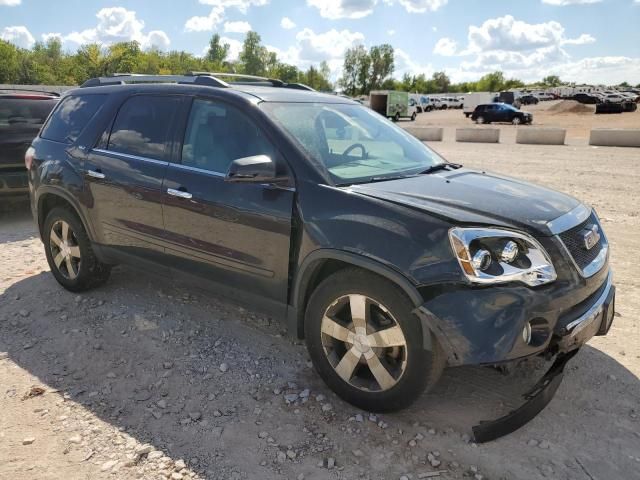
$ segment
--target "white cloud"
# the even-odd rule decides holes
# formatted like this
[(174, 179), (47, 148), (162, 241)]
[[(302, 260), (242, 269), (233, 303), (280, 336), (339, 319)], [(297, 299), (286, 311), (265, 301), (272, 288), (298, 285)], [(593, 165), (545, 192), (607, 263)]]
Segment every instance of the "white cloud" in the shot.
[(221, 7), (213, 7), (208, 16), (194, 16), (188, 19), (185, 24), (185, 30), (189, 32), (211, 31), (223, 20), (224, 9)]
[(305, 28), (295, 36), (300, 48), (299, 53), (301, 59), (313, 61), (320, 61), (332, 58), (342, 58), (347, 49), (359, 43), (364, 43), (364, 35), (359, 32), (352, 32), (349, 30), (340, 30), (332, 29), (326, 32), (317, 34), (309, 28)]
[(516, 19), (510, 15), (505, 16), (486, 20), (480, 27), (472, 25), (469, 27), (468, 38), (469, 43), (467, 53), (498, 50), (515, 51), (524, 51), (548, 47), (553, 45), (590, 43), (596, 40), (588, 34), (583, 34), (576, 39), (565, 38), (565, 28), (560, 23), (553, 21), (536, 24), (530, 24)]
[(0, 0), (0, 6), (17, 6), (21, 4), (21, 0)]
[(452, 56), (456, 54), (457, 50), (457, 43), (453, 40), (447, 37), (443, 37), (438, 40), (434, 47), (433, 52), (435, 54), (443, 56)]
[(566, 39), (562, 41), (563, 46), (564, 45), (581, 45), (593, 43), (596, 41), (595, 37), (589, 34), (581, 34), (580, 36), (574, 39)]
[(199, 0), (199, 3), (215, 7), (219, 7), (223, 9), (230, 8), (234, 8), (238, 9), (241, 13), (246, 14), (249, 8), (253, 6), (263, 6), (268, 4), (270, 0)]
[(33, 36), (28, 29), (24, 26), (10, 26), (3, 28), (0, 32), (0, 39), (5, 41), (10, 42), (19, 47), (24, 48), (30, 48), (34, 45), (35, 41)]
[(283, 17), (281, 20), (280, 25), (283, 29), (292, 29), (296, 27), (296, 25), (291, 19), (287, 17)]
[(431, 77), (435, 70), (431, 64), (423, 65), (415, 61), (410, 55), (400, 48), (394, 49), (395, 63), (395, 67), (394, 76), (397, 78), (401, 77), (406, 73), (413, 75), (423, 74), (427, 77)]
[(423, 13), (427, 11), (437, 11), (448, 3), (448, 0), (398, 0), (398, 3), (405, 7), (406, 10), (411, 13)]
[(394, 36), (396, 32), (394, 29), (389, 29), (388, 31), (387, 29), (387, 34), (390, 36)]
[(50, 40), (55, 39), (59, 40), (62, 43), (64, 41), (64, 37), (61, 33), (57, 33), (51, 32), (53, 33), (45, 33), (41, 35), (42, 40), (46, 43)]
[(110, 7), (99, 10), (96, 16), (98, 20), (96, 27), (79, 31), (75, 31), (63, 37), (64, 40), (80, 45), (90, 43), (110, 44), (118, 42), (136, 41), (144, 48), (156, 47), (162, 49), (167, 49), (170, 44), (170, 39), (164, 31), (156, 30), (144, 33), (144, 21), (137, 18), (135, 11), (128, 10), (122, 7)]
[(224, 31), (228, 33), (238, 33), (243, 34), (248, 32), (252, 30), (251, 26), (248, 22), (244, 21), (235, 21), (231, 22), (225, 22), (224, 27)]
[(371, 14), (378, 1), (379, 0), (307, 0), (307, 5), (314, 7), (318, 9), (322, 17), (334, 20), (343, 18), (356, 19), (362, 18)]
[(603, 0), (542, 0), (542, 2), (550, 5), (561, 6), (573, 5), (582, 4), (592, 4), (601, 2)]
[[(268, 4), (270, 0), (199, 0), (201, 4), (212, 6), (210, 13), (205, 16), (194, 16), (189, 18), (185, 23), (185, 31), (190, 32), (212, 31), (221, 23), (224, 18), (225, 10), (229, 8), (235, 8), (245, 15), (251, 6), (263, 6)], [(240, 23), (238, 22), (229, 22), (232, 23)]]
[(231, 38), (227, 37), (221, 37), (220, 44), (229, 44), (230, 48), (229, 49), (228, 57), (227, 57), (229, 61), (234, 61), (238, 59), (242, 48), (243, 42), (236, 39)]

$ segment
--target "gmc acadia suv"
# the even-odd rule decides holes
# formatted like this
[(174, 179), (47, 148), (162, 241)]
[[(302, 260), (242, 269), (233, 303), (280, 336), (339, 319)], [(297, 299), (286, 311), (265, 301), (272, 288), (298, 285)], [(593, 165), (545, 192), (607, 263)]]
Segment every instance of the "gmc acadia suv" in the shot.
[[(182, 76), (138, 76), (93, 78), (82, 87), (65, 94), (27, 153), (32, 208), (53, 276), (66, 290), (82, 291), (107, 281), (112, 264), (125, 263), (188, 274), (212, 282), (216, 289), (286, 319), (289, 333), (304, 339), (317, 372), (339, 396), (367, 411), (389, 411), (409, 406), (425, 388), (434, 385), (446, 365), (492, 365), (538, 355), (563, 357), (564, 361), (544, 383), (557, 388), (556, 376), (571, 355), (594, 335), (607, 333), (612, 320), (614, 295), (607, 240), (595, 211), (569, 196), (525, 182), (448, 163), (415, 138), (371, 110), (346, 98), (290, 88), (280, 81), (239, 77), (233, 82), (217, 74)], [(551, 399), (548, 391), (519, 419), (497, 429), (503, 433), (527, 421)]]

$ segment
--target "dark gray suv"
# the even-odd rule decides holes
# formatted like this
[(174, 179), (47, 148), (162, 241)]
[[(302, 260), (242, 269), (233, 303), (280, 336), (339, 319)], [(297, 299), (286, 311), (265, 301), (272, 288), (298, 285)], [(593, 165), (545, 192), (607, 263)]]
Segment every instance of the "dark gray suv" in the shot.
[(408, 406), (426, 388), (435, 384), (445, 366), (499, 364), (537, 355), (559, 358), (527, 408), (492, 431), (476, 431), (479, 441), (514, 429), (544, 407), (556, 389), (564, 363), (592, 336), (607, 333), (613, 317), (614, 289), (609, 264), (609, 244), (594, 210), (572, 197), (518, 180), (462, 167), (448, 162), (400, 128), (365, 107), (346, 98), (291, 88), (282, 81), (213, 75), (167, 77), (130, 76), (95, 79), (64, 96), (27, 153), (32, 207), (53, 275), (66, 290), (81, 291), (106, 282), (112, 265), (121, 263), (208, 280), (217, 290), (283, 318), (291, 335), (304, 339), (318, 373), (340, 397), (368, 411), (390, 411)]

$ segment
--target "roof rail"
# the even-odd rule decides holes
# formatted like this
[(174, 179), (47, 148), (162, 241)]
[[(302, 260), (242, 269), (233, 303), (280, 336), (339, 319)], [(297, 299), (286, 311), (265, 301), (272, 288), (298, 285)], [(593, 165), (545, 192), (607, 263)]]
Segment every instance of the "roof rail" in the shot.
[(275, 87), (295, 89), (311, 91), (315, 91), (314, 89), (301, 83), (290, 83), (277, 79), (259, 76), (226, 72), (203, 72), (196, 71), (188, 73), (191, 75), (198, 76), (210, 76), (216, 78), (235, 78), (239, 80), (235, 81), (229, 81), (230, 84), (243, 85), (269, 85)]
[(128, 83), (168, 83), (191, 84), (208, 86), (222, 88), (228, 88), (229, 84), (210, 75), (153, 75), (141, 74), (117, 73), (111, 76), (91, 78), (82, 84), (81, 88), (100, 86), (116, 85), (120, 85)]

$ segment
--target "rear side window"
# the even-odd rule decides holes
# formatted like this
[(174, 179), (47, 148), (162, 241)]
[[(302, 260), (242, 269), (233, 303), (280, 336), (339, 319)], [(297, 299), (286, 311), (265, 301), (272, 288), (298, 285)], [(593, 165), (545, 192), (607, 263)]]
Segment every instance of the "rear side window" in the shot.
[(56, 104), (58, 100), (38, 100), (28, 99), (0, 98), (0, 127), (17, 126), (38, 126), (42, 125), (53, 108)]
[(93, 117), (105, 100), (107, 95), (103, 94), (95, 95), (74, 95), (64, 98), (56, 109), (43, 129), (41, 133), (41, 137), (46, 139), (64, 143), (74, 143), (86, 126)]
[(141, 95), (129, 98), (121, 107), (114, 122), (107, 149), (115, 152), (155, 159), (166, 160), (168, 151), (167, 146), (170, 140), (170, 132), (171, 120), (181, 101), (176, 97), (166, 97)]

